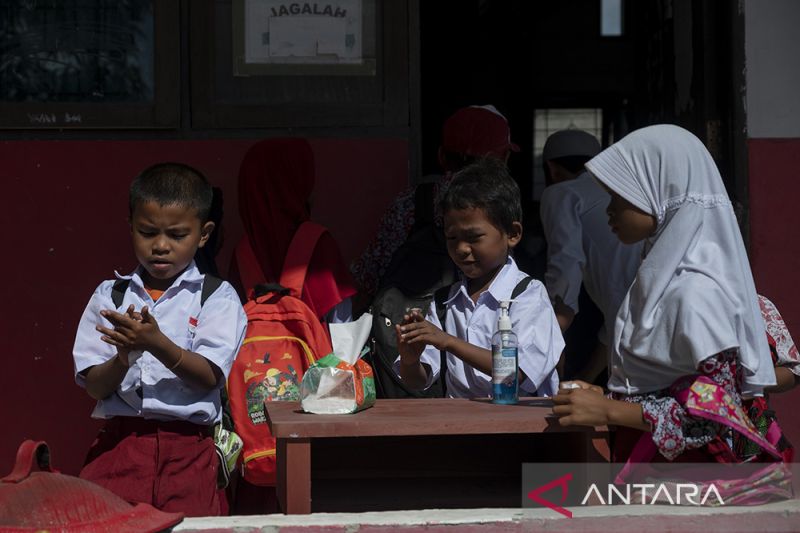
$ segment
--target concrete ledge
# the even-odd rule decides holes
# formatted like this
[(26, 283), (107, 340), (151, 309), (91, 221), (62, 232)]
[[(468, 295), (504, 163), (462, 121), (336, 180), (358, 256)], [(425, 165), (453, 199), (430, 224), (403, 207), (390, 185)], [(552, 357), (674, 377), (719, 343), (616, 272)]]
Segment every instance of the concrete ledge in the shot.
[(486, 509), (401, 511), (358, 513), (319, 513), (308, 515), (276, 515), (188, 518), (176, 527), (174, 531), (261, 533), (387, 533), (392, 532), (411, 533), (415, 532), (436, 533), (476, 533), (496, 531), (519, 533), (532, 531), (575, 532), (602, 531), (606, 533), (677, 532), (791, 532), (800, 531), (800, 500), (792, 500), (760, 506), (706, 508), (645, 505), (584, 507), (573, 509), (573, 518), (567, 518), (547, 509)]

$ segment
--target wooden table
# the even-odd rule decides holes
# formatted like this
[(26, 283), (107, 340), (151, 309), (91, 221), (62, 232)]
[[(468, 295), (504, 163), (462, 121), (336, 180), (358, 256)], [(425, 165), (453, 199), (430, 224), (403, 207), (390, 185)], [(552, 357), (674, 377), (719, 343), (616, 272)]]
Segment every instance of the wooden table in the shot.
[[(319, 415), (302, 412), (299, 402), (266, 402), (267, 419), (277, 443), (277, 490), (282, 509), (288, 514), (303, 514), (312, 512), (312, 476), (315, 489), (314, 511), (342, 511), (455, 506), (508, 506), (510, 496), (519, 504), (521, 462), (566, 462), (607, 461), (609, 456), (607, 428), (572, 427), (562, 428), (552, 416), (550, 399), (528, 398), (515, 405), (496, 405), (487, 400), (441, 399), (378, 400), (374, 406), (359, 413), (347, 415)], [(476, 489), (482, 496), (469, 496), (466, 479), (479, 479)], [(439, 478), (449, 480), (451, 486), (446, 490), (436, 488)], [(317, 486), (322, 491), (327, 481), (326, 495), (317, 494)], [(503, 490), (495, 490), (499, 478)], [(392, 489), (398, 494), (385, 493), (381, 492)]]

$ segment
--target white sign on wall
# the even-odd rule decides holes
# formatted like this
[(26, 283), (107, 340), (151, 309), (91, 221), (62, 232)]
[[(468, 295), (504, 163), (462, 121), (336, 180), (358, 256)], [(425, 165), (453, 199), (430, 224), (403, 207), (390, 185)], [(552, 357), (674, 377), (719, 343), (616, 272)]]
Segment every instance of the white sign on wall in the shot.
[(341, 0), (329, 2), (296, 2), (276, 0), (246, 0), (244, 16), (245, 43), (244, 58), (246, 64), (351, 65), (362, 65), (362, 0)]

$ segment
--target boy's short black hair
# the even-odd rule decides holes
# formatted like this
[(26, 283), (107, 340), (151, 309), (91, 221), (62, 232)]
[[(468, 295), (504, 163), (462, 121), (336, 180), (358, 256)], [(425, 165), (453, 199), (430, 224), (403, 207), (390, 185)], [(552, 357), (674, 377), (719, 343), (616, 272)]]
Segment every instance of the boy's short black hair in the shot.
[(212, 188), (205, 176), (197, 170), (185, 164), (168, 162), (156, 164), (145, 169), (131, 182), (129, 197), (130, 216), (132, 217), (136, 206), (149, 201), (157, 202), (160, 206), (175, 205), (185, 206), (196, 210), (198, 218), (204, 223), (208, 221), (211, 209), (213, 196)]
[(509, 173), (505, 163), (495, 158), (487, 157), (470, 164), (455, 174), (440, 202), (441, 212), (473, 208), (480, 208), (484, 210), (492, 224), (509, 234), (514, 232), (513, 222), (522, 222), (522, 211), (519, 186)]
[[(549, 159), (550, 162), (555, 163), (559, 165), (568, 171), (573, 174), (579, 174), (584, 171), (585, 163), (593, 158), (593, 156), (576, 155), (578, 156), (567, 156)], [(547, 161), (543, 161), (543, 167), (545, 176), (548, 181), (550, 178), (550, 170)]]

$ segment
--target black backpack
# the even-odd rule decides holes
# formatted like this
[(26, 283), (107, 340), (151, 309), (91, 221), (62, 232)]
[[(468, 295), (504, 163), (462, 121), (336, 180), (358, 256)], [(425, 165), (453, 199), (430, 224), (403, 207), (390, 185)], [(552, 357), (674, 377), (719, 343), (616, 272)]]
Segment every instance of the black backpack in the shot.
[(406, 296), (395, 286), (379, 292), (373, 304), (373, 321), (370, 353), (364, 357), (372, 367), (375, 379), (376, 393), (377, 398), (410, 398), (445, 397), (445, 383), (446, 364), (444, 351), (440, 352), (440, 374), (436, 381), (427, 390), (419, 391), (410, 388), (398, 377), (394, 367), (394, 362), (399, 354), (396, 341), (395, 325), (401, 323), (407, 308), (416, 307), (422, 309), (423, 314), (427, 312), (432, 299), (436, 297), (436, 309), (440, 322), (444, 324), (446, 310), (444, 302), (451, 286), (447, 285), (436, 291), (435, 295)]
[[(409, 308), (419, 308), (426, 313), (437, 289), (444, 289), (441, 308), (450, 286), (456, 279), (455, 267), (447, 253), (443, 230), (434, 223), (434, 183), (424, 183), (417, 186), (415, 192), (415, 221), (407, 239), (395, 252), (381, 280), (371, 307), (373, 317), (371, 351), (364, 359), (372, 365), (375, 376), (377, 398), (441, 397), (445, 395), (442, 376), (428, 389), (420, 392), (408, 388), (395, 373), (393, 364), (398, 354), (396, 343), (395, 328)], [(442, 311), (439, 315), (443, 323), (444, 316)]]
[[(447, 367), (445, 350), (440, 351), (440, 373), (435, 382), (427, 390), (419, 391), (408, 388), (397, 375), (394, 369), (394, 362), (398, 355), (396, 341), (395, 324), (401, 322), (406, 307), (419, 307), (426, 313), (433, 298), (436, 314), (443, 329), (447, 312), (445, 302), (450, 292), (452, 284), (438, 288), (431, 298), (414, 298), (404, 297), (398, 289), (392, 288), (380, 294), (381, 300), (376, 299), (374, 306), (382, 305), (381, 314), (373, 314), (372, 344), (370, 353), (365, 357), (372, 366), (375, 377), (377, 398), (413, 398), (446, 397), (446, 375)], [(527, 275), (512, 289), (511, 300), (515, 299), (526, 290), (533, 278)]]

